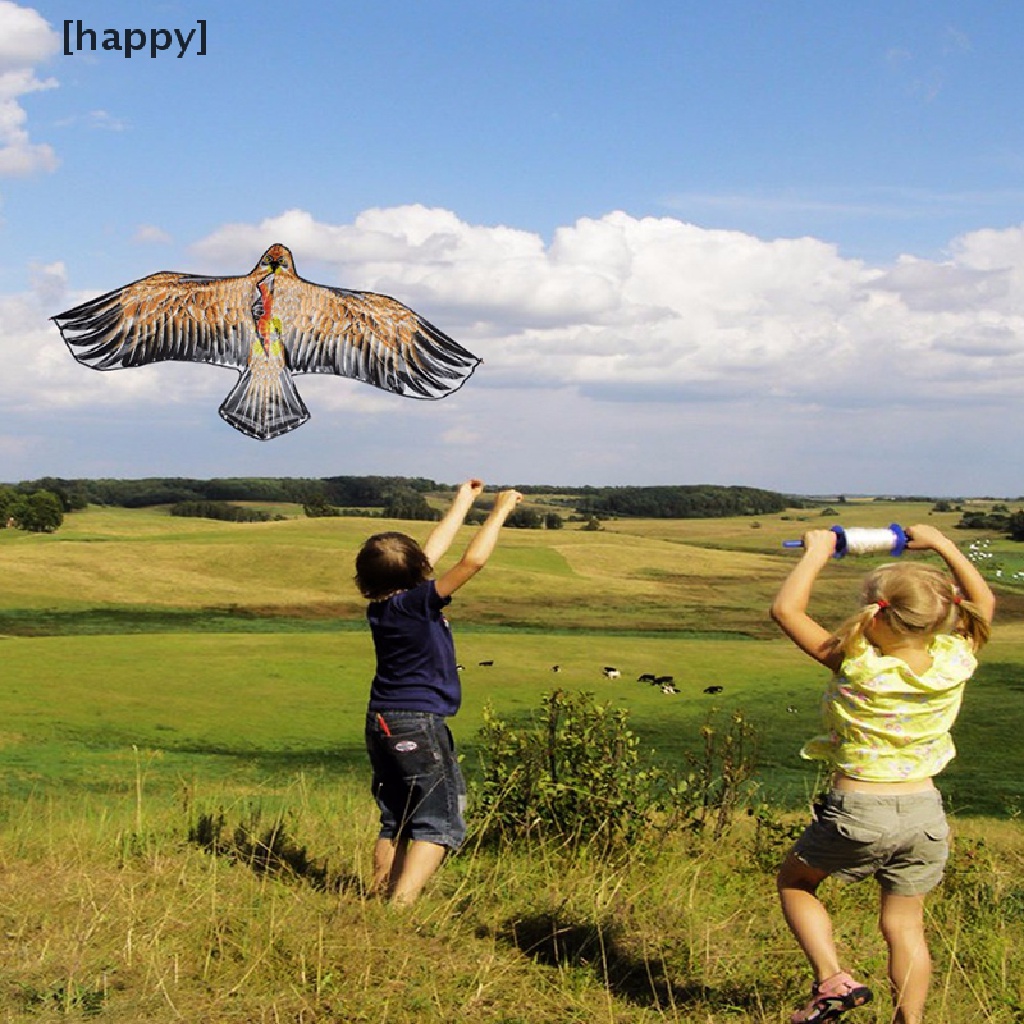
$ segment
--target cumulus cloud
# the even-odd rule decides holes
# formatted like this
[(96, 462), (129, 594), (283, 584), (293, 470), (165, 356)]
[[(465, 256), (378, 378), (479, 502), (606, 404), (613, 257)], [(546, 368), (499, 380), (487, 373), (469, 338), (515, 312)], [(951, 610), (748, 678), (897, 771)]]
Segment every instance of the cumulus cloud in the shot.
[[(549, 460), (572, 467), (575, 479), (713, 479), (716, 465), (735, 480), (782, 487), (791, 456), (809, 473), (841, 455), (871, 480), (878, 452), (862, 452), (864, 434), (881, 428), (941, 460), (942, 446), (972, 430), (989, 437), (988, 420), (1010, 423), (1024, 385), (1024, 228), (975, 231), (952, 241), (946, 262), (904, 258), (885, 268), (842, 257), (833, 246), (812, 238), (764, 240), (738, 232), (706, 229), (672, 218), (635, 218), (619, 211), (563, 226), (548, 239), (512, 227), (470, 225), (450, 211), (410, 206), (365, 211), (348, 224), (324, 224), (305, 211), (291, 210), (257, 224), (224, 225), (193, 246), (190, 270), (215, 273), (246, 273), (274, 240), (290, 245), (303, 276), (325, 283), (386, 292), (406, 301), (485, 360), (457, 401), (415, 404), (355, 382), (310, 375), (300, 385), (316, 422), (303, 430), (307, 442), (387, 422), (389, 436), (400, 420), (428, 458), (440, 449), (485, 451), (505, 473), (527, 480), (532, 459), (546, 478), (559, 477)], [(49, 317), (89, 297), (59, 263), (29, 267), (30, 289), (0, 297), (0, 408), (15, 413), (77, 417), (131, 416), (143, 425), (194, 414), (196, 423), (218, 424), (215, 411), (231, 383), (232, 371), (170, 363), (100, 374), (81, 366), (69, 355)]]
[[(263, 220), (211, 226), (179, 268), (227, 275), (247, 272), (271, 242), (282, 241), (295, 251), (299, 272), (314, 281), (392, 294), (411, 305), (486, 360), (469, 385), (450, 403), (412, 403), (354, 382), (309, 376), (300, 383), (315, 420), (294, 438), (259, 447), (234, 434), (216, 418), (216, 408), (233, 381), (233, 371), (172, 363), (100, 374), (74, 362), (49, 317), (130, 278), (71, 280), (60, 263), (8, 268), (7, 281), (28, 278), (24, 291), (0, 293), (0, 405), (15, 432), (65, 416), (57, 448), (90, 433), (78, 426), (118, 411), (129, 424), (124, 443), (136, 443), (150, 421), (176, 422), (183, 412), (215, 426), (255, 459), (316, 445), (318, 458), (328, 447), (328, 425), (351, 430), (357, 422), (388, 460), (451, 448), (499, 454), (501, 473), (536, 480), (535, 459), (549, 458), (540, 475), (559, 480), (566, 465), (581, 479), (709, 479), (717, 466), (744, 483), (767, 471), (766, 450), (788, 447), (803, 463), (828, 434), (827, 457), (861, 458), (867, 480), (882, 460), (876, 451), (859, 454), (862, 438), (883, 424), (902, 450), (928, 452), (941, 462), (951, 441), (969, 451), (962, 466), (990, 460), (999, 480), (1011, 441), (989, 444), (996, 428), (1015, 429), (1024, 375), (1024, 227), (984, 228), (952, 240), (943, 259), (901, 258), (886, 266), (844, 257), (837, 247), (813, 237), (771, 238), (690, 224), (695, 203), (720, 221), (730, 205), (872, 217), (920, 217), (953, 210), (986, 224), (995, 204), (985, 195), (876, 191), (825, 194), (809, 203), (803, 196), (680, 196), (673, 216), (641, 218), (618, 210), (568, 223), (546, 236), (510, 225), (470, 223), (451, 210), (412, 205), (367, 209), (343, 224), (320, 220), (311, 210), (287, 209)], [(58, 84), (44, 72), (61, 41), (36, 10), (0, 0), (0, 176), (52, 171), (58, 159), (26, 115), (25, 97)], [(891, 52), (892, 80), (927, 98), (938, 87), (930, 71), (971, 45), (967, 38), (950, 32), (943, 53)], [(95, 109), (75, 121), (99, 130), (122, 131), (127, 125), (106, 110)], [(139, 224), (132, 243), (170, 246), (175, 240), (157, 224)], [(202, 448), (205, 440), (167, 430), (167, 445)], [(21, 434), (0, 438), (0, 452), (31, 451)], [(666, 455), (681, 451), (702, 463), (663, 470)], [(345, 459), (355, 459), (361, 446), (339, 431)], [(400, 471), (421, 471), (413, 460)]]
[(842, 257), (834, 246), (813, 238), (764, 240), (744, 233), (703, 228), (675, 218), (634, 218), (620, 211), (561, 227), (547, 243), (540, 235), (508, 227), (469, 225), (450, 211), (413, 205), (364, 211), (349, 224), (321, 224), (307, 211), (291, 210), (258, 223), (225, 225), (194, 246), (197, 262), (225, 272), (248, 268), (272, 240), (291, 246), (301, 272), (323, 268), (326, 283), (393, 294), (428, 316), (486, 359), (477, 386), (579, 387), (595, 399), (722, 402), (755, 394), (786, 402), (871, 405), (970, 398), (971, 388), (984, 395), (1019, 393), (1024, 375), (1024, 228), (978, 231), (954, 240), (948, 262), (904, 258), (884, 268)]
[(59, 37), (36, 11), (16, 4), (8, 0), (0, 0), (0, 175), (18, 176), (53, 170), (57, 165), (56, 155), (49, 145), (31, 142), (26, 126), (27, 114), (18, 101), (21, 96), (37, 91), (56, 87), (57, 83), (53, 78), (36, 78), (35, 67), (57, 52), (60, 46)]

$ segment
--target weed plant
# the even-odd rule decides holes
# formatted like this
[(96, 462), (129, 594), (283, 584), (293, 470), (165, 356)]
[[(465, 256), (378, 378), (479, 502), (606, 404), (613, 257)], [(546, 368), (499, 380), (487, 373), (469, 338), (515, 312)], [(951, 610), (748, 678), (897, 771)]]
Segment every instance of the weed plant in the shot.
[(540, 711), (516, 725), (499, 717), (491, 706), (485, 707), (476, 746), (481, 760), (480, 780), (476, 785), (478, 834), (483, 841), (517, 842), (537, 838), (557, 841), (573, 852), (585, 847), (607, 854), (632, 848), (641, 833), (651, 830), (710, 828), (715, 839), (724, 835), (754, 774), (753, 746), (754, 730), (739, 711), (732, 714), (725, 730), (710, 715), (701, 728), (703, 746), (700, 755), (689, 755), (690, 773), (675, 775), (645, 759), (638, 735), (628, 727), (629, 711), (596, 700), (592, 692), (556, 690), (543, 695)]

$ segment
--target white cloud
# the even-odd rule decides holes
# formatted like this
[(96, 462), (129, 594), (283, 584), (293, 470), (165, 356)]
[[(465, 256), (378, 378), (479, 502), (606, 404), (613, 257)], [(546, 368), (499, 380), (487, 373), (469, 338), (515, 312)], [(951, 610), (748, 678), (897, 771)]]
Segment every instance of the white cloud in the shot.
[(5, 0), (0, 0), (0, 175), (19, 176), (54, 170), (57, 165), (56, 155), (50, 145), (33, 143), (26, 128), (27, 114), (18, 101), (19, 97), (37, 91), (56, 87), (57, 83), (54, 78), (38, 79), (33, 69), (59, 50), (59, 37), (36, 11)]
[(86, 116), (86, 122), (89, 127), (99, 130), (117, 132), (125, 131), (128, 126), (127, 122), (105, 110), (97, 109), (88, 112)]
[[(456, 453), (478, 448), (504, 478), (560, 478), (558, 465), (592, 480), (724, 479), (710, 473), (716, 464), (731, 481), (797, 488), (793, 459), (819, 479), (839, 452), (867, 487), (880, 452), (859, 450), (872, 430), (925, 452), (939, 465), (950, 445), (984, 446), (994, 417), (1011, 424), (1024, 386), (1024, 228), (976, 231), (954, 240), (943, 263), (904, 257), (887, 268), (841, 257), (835, 247), (811, 238), (764, 240), (739, 232), (703, 229), (673, 218), (638, 219), (617, 211), (560, 228), (549, 241), (525, 230), (467, 224), (449, 211), (410, 206), (366, 211), (349, 224), (326, 224), (297, 209), (254, 225), (226, 225), (193, 246), (195, 271), (246, 273), (271, 241), (291, 246), (300, 272), (312, 280), (391, 293), (411, 305), (486, 360), (456, 402), (412, 403), (354, 382), (307, 375), (299, 385), (316, 422), (302, 431), (318, 451), (327, 426), (347, 437), (357, 425), (406, 423), (429, 454), (429, 439)], [(0, 381), (0, 408), (138, 416), (141, 422), (191, 406), (199, 423), (217, 424), (215, 409), (232, 384), (230, 372), (173, 363), (101, 374), (75, 364), (47, 317), (89, 296), (68, 287), (63, 266), (31, 267), (32, 292), (0, 297), (0, 356), (8, 370)], [(857, 490), (851, 476), (836, 471), (836, 486)], [(125, 283), (104, 280), (91, 293)], [(887, 486), (898, 489), (898, 466)]]
[(268, 244), (278, 240), (293, 248), (300, 272), (310, 263), (325, 267), (328, 283), (387, 292), (407, 302), (486, 359), (477, 386), (587, 387), (594, 397), (640, 396), (717, 401), (754, 392), (782, 401), (875, 404), (961, 398), (966, 384), (984, 395), (1019, 393), (1024, 375), (1024, 228), (978, 231), (955, 240), (948, 263), (905, 258), (888, 268), (843, 258), (835, 247), (812, 238), (764, 240), (740, 232), (706, 229), (672, 218), (634, 218), (620, 211), (560, 228), (548, 245), (539, 235), (514, 229), (466, 224), (450, 211), (407, 206), (364, 211), (349, 225), (320, 224), (308, 211), (292, 210), (257, 224), (225, 226), (194, 246), (198, 261), (222, 272), (248, 270)]
[(155, 225), (147, 224), (139, 224), (131, 240), (138, 244), (169, 244), (173, 242), (173, 237), (165, 230)]

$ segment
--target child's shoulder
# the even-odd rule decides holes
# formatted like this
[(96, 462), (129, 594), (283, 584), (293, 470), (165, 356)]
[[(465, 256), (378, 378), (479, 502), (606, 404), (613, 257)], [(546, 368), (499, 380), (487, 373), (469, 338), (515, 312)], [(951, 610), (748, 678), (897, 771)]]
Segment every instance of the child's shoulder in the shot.
[(961, 633), (939, 634), (934, 637), (929, 649), (936, 662), (946, 664), (968, 664), (973, 665), (977, 663), (975, 644), (971, 638)]
[(391, 593), (370, 604), (370, 608), (383, 609), (389, 608), (399, 611), (406, 611), (435, 608), (443, 606), (449, 601), (441, 598), (437, 593), (434, 580), (430, 578), (408, 588)]

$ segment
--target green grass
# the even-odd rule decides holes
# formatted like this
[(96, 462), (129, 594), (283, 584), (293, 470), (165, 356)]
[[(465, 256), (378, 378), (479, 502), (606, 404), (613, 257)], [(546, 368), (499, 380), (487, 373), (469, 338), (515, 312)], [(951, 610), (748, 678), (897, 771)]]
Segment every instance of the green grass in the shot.
[[(783, 1024), (805, 997), (807, 969), (777, 910), (771, 871), (817, 779), (797, 750), (816, 729), (824, 674), (769, 626), (766, 606), (794, 557), (779, 545), (822, 518), (689, 521), (613, 520), (600, 531), (505, 532), (492, 564), (453, 602), (451, 617), (463, 670), (464, 707), (452, 724), (471, 779), (479, 762), (475, 741), (485, 703), (514, 720), (535, 714), (542, 694), (558, 685), (623, 706), (652, 759), (686, 774), (702, 748), (701, 727), (742, 710), (760, 739), (757, 800), (770, 800), (778, 831), (765, 833), (740, 814), (720, 844), (689, 834), (651, 832), (621, 861), (544, 846), (493, 850), (470, 845), (444, 867), (422, 903), (403, 914), (362, 898), (374, 828), (361, 724), (374, 655), (351, 577), (353, 555), (367, 533), (393, 526), (424, 537), (429, 525), (350, 519), (233, 524), (171, 518), (162, 510), (89, 509), (46, 538), (0, 529), (0, 872), (0, 1023), (70, 1022), (260, 1024), (338, 1022), (544, 1024), (603, 1021), (613, 1024)], [(940, 780), (958, 832), (947, 884), (927, 904), (936, 972), (928, 1024), (1016, 1024), (1024, 1010), (1024, 790), (1018, 758), (1024, 721), (1024, 589), (1001, 582), (998, 624), (955, 730), (959, 755)], [(202, 851), (188, 837), (200, 817), (224, 813), (230, 830), (283, 816), (288, 834), (313, 858), (318, 874), (269, 876), (245, 861)], [(827, 891), (844, 955), (877, 991), (877, 1003), (856, 1012), (862, 1024), (890, 1021), (873, 888)], [(870, 559), (831, 564), (814, 607), (827, 622), (842, 618)], [(848, 526), (923, 521), (927, 506), (855, 503), (840, 510)], [(675, 677), (677, 696), (635, 681), (647, 672)], [(1012, 544), (995, 540), (1005, 565), (1018, 554)], [(604, 679), (604, 665), (619, 667), (622, 679)], [(959, 514), (929, 519), (949, 528)]]
[[(373, 663), (372, 646), (364, 629), (333, 632), (243, 634), (169, 633), (0, 639), (6, 685), (0, 693), (0, 760), (8, 788), (95, 786), (118, 775), (133, 745), (154, 755), (153, 782), (173, 787), (195, 756), (206, 773), (276, 781), (297, 770), (332, 772), (359, 769), (363, 765), (362, 719)], [(760, 782), (765, 796), (792, 807), (804, 802), (815, 786), (815, 769), (797, 756), (802, 742), (817, 730), (822, 673), (784, 641), (712, 640), (621, 635), (528, 634), (477, 629), (462, 633), (456, 628), (459, 657), (463, 665), (464, 707), (452, 724), (473, 773), (475, 737), (485, 702), (510, 718), (533, 713), (543, 693), (555, 687), (588, 691), (630, 711), (630, 721), (655, 760), (684, 772), (701, 747), (700, 728), (714, 710), (719, 720), (737, 709), (755, 725), (759, 746)], [(1001, 815), (1024, 805), (1024, 782), (1006, 751), (1015, 748), (1022, 724), (1021, 679), (1015, 646), (995, 643), (971, 686), (955, 735), (960, 754), (943, 779), (951, 805), (964, 813)], [(680, 693), (673, 696), (635, 680), (642, 672), (673, 676)], [(618, 666), (623, 678), (609, 681), (601, 672), (604, 665)], [(709, 685), (723, 685), (723, 692), (712, 696), (702, 691)]]
[[(9, 787), (94, 785), (133, 745), (160, 753), (153, 777), (177, 778), (191, 757), (202, 759), (204, 770), (263, 779), (303, 767), (343, 771), (362, 764), (362, 714), (373, 654), (350, 575), (353, 556), (367, 533), (395, 525), (424, 536), (430, 525), (342, 518), (239, 525), (169, 517), (165, 510), (92, 509), (69, 516), (61, 532), (40, 537), (0, 530), (0, 647), (8, 685), (0, 694), (6, 739), (0, 749)], [(551, 687), (589, 690), (630, 710), (633, 724), (656, 759), (685, 768), (708, 712), (741, 710), (758, 729), (763, 793), (791, 805), (803, 800), (815, 783), (814, 769), (796, 756), (801, 743), (817, 729), (821, 671), (778, 637), (764, 610), (795, 555), (780, 548), (782, 539), (824, 519), (811, 511), (803, 523), (780, 516), (751, 520), (610, 520), (603, 531), (505, 531), (491, 565), (457, 597), (451, 611), (464, 677), (465, 703), (455, 727), (469, 762), (484, 700), (508, 716), (527, 713)], [(944, 777), (951, 802), (966, 813), (1001, 814), (1022, 806), (1020, 775), (1002, 752), (1024, 726), (1015, 683), (1024, 654), (1018, 635), (1024, 601), (1004, 586), (995, 643), (986, 651), (955, 734), (961, 753)], [(843, 617), (868, 560), (844, 559), (831, 565), (816, 593), (815, 610), (828, 622)], [(921, 521), (929, 514), (923, 505), (857, 502), (841, 509), (850, 525)], [(674, 676), (681, 694), (671, 697), (634, 680), (645, 672)], [(611, 682), (600, 673), (605, 664), (621, 668), (623, 679)], [(934, 516), (948, 530), (959, 513)], [(724, 686), (714, 698), (702, 693), (711, 684)], [(62, 747), (84, 753), (68, 762)]]

